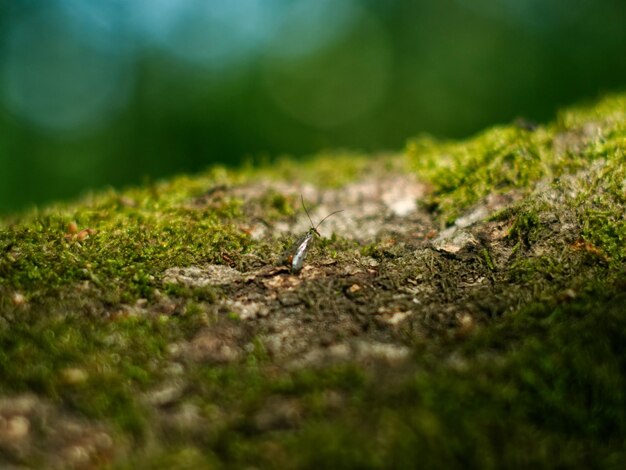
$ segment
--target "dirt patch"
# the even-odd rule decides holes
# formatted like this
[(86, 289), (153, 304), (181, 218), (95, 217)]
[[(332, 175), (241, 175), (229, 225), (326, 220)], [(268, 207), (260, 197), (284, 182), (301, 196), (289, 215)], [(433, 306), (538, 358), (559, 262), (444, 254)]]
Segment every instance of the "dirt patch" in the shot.
[(225, 285), (239, 280), (243, 277), (241, 273), (227, 266), (221, 265), (209, 265), (201, 267), (194, 266), (183, 268), (171, 268), (166, 271), (162, 279), (163, 283), (168, 283), (181, 284), (190, 287), (203, 287), (209, 285)]
[[(345, 211), (319, 228), (324, 240), (311, 250), (301, 273), (295, 276), (278, 264), (279, 252), (268, 265), (239, 270), (217, 265), (167, 269), (162, 278), (164, 283), (178, 283), (188, 286), (223, 285), (223, 289), (212, 311), (218, 321), (202, 331), (184, 347), (185, 355), (195, 360), (229, 362), (241, 360), (255, 338), (275, 362), (292, 367), (346, 361), (396, 363), (408, 355), (410, 341), (435, 335), (465, 335), (506, 308), (507, 301), (497, 298), (497, 284), (507, 282), (501, 271), (508, 265), (516, 241), (509, 237), (510, 221), (496, 222), (488, 220), (492, 215), (513, 205), (520, 197), (516, 194), (490, 196), (462, 216), (450, 227), (440, 232), (432, 215), (419, 203), (427, 188), (410, 176), (389, 174), (379, 179), (363, 179), (339, 189), (323, 190), (310, 186), (297, 187), (279, 186), (295, 202), (302, 195), (310, 206), (309, 211), (314, 223), (339, 207)], [(296, 216), (279, 218), (274, 224), (261, 223), (263, 230), (252, 227), (253, 237), (279, 251), (285, 240), (304, 233), (311, 223), (302, 209)], [(270, 191), (278, 191), (275, 186), (254, 186), (219, 190), (219, 197), (244, 197), (243, 213), (252, 221)]]

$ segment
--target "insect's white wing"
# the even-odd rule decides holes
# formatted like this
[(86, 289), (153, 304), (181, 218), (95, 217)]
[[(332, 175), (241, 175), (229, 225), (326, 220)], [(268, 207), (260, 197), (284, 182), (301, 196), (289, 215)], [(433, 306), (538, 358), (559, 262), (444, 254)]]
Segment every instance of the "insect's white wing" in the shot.
[(312, 243), (314, 237), (313, 233), (309, 232), (302, 240), (296, 248), (291, 261), (291, 268), (292, 272), (296, 273), (301, 272), (305, 258)]

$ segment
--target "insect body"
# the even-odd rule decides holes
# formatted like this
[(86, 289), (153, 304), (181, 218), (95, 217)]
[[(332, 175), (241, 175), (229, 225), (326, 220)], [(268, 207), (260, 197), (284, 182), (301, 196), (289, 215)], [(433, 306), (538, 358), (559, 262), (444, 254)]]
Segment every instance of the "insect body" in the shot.
[(317, 229), (323, 222), (331, 216), (343, 211), (341, 210), (333, 212), (325, 217), (315, 226), (312, 221), (304, 203), (303, 197), (301, 196), (303, 207), (311, 224), (311, 228), (307, 231), (305, 235), (299, 239), (293, 247), (288, 253), (286, 260), (290, 268), (292, 273), (297, 274), (301, 271), (307, 254), (313, 243), (315, 237), (321, 237), (321, 236)]
[(297, 241), (292, 250), (292, 252), (288, 257), (290, 268), (293, 273), (299, 273), (303, 267), (304, 261), (309, 250), (313, 243), (314, 237), (320, 234), (312, 228), (306, 234)]

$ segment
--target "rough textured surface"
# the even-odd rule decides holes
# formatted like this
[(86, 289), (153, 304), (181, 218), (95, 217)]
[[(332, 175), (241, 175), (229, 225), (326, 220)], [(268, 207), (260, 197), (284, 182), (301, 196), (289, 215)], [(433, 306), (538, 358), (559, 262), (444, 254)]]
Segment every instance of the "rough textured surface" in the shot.
[[(626, 316), (624, 309), (626, 278), (626, 96), (612, 96), (592, 106), (564, 111), (553, 123), (531, 131), (513, 126), (495, 128), (465, 142), (444, 143), (422, 138), (410, 141), (404, 154), (369, 157), (350, 154), (322, 155), (300, 164), (285, 159), (266, 167), (229, 172), (217, 168), (195, 178), (185, 177), (143, 188), (90, 195), (72, 205), (61, 205), (1, 221), (0, 243), (0, 466), (101, 467), (183, 467), (212, 466), (413, 468), (417, 462), (427, 467), (618, 466), (626, 457), (623, 446), (626, 435)], [(325, 222), (299, 276), (279, 262), (310, 224), (299, 204), (303, 194), (314, 223), (338, 208), (345, 211)]]

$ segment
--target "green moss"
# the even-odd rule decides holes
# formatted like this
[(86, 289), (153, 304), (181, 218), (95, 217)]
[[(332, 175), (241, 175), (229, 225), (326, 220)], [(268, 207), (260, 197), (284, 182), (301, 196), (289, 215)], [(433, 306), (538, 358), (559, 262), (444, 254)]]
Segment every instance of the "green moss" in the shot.
[(367, 171), (371, 162), (369, 156), (353, 151), (327, 151), (299, 160), (286, 157), (282, 157), (271, 163), (256, 167), (252, 167), (248, 169), (250, 175), (255, 178), (269, 178), (294, 184), (300, 184), (307, 182), (323, 188), (336, 188), (353, 181)]
[(118, 468), (131, 470), (138, 467), (145, 469), (158, 470), (168, 470), (174, 468), (184, 470), (192, 470), (202, 468), (220, 468), (219, 461), (216, 457), (206, 453), (195, 447), (191, 446), (172, 446), (170, 449), (152, 454), (137, 456), (131, 459), (130, 463), (121, 466)]
[[(171, 296), (187, 298), (197, 302), (201, 302), (214, 303), (216, 300), (218, 295), (216, 290), (217, 289), (209, 285), (198, 287), (190, 287), (176, 283), (168, 283), (163, 286), (164, 293)], [(188, 311), (195, 308), (191, 303), (188, 307)]]
[[(242, 321), (219, 308), (222, 300), (249, 292), (253, 301), (268, 295), (264, 277), (221, 287), (192, 287), (160, 282), (164, 270), (173, 267), (224, 263), (247, 272), (271, 264), (288, 239), (255, 240), (248, 234), (250, 217), (269, 223), (288, 220), (301, 211), (298, 192), (252, 191), (246, 200), (235, 190), (262, 179), (278, 179), (297, 188), (305, 182), (336, 188), (382, 168), (396, 172), (404, 162), (396, 157), (374, 162), (355, 154), (321, 155), (301, 164), (288, 160), (239, 171), (214, 169), (198, 177), (182, 177), (140, 188), (89, 195), (74, 205), (60, 205), (3, 221), (0, 236), (0, 391), (3, 396), (30, 391), (67, 413), (106, 425), (121, 442), (129, 442), (131, 452), (113, 465), (157, 468), (210, 466), (300, 468), (414, 468), (416, 462), (433, 468), (572, 467), (616, 467), (625, 457), (626, 415), (624, 286), (626, 178), (626, 98), (615, 95), (593, 106), (566, 110), (552, 123), (532, 132), (511, 126), (494, 128), (466, 142), (440, 143), (423, 137), (408, 144), (408, 166), (432, 185), (432, 202), (448, 223), (492, 193), (514, 194), (518, 201), (490, 218), (488, 230), (498, 226), (507, 236), (482, 242), (475, 252), (447, 257), (431, 250), (411, 233), (397, 243), (364, 245), (336, 236), (321, 241), (317, 247), (338, 263), (323, 276), (301, 276), (295, 289), (289, 285), (270, 294), (293, 294), (301, 307), (284, 320), (303, 327), (290, 335), (313, 334), (325, 346), (324, 330), (311, 333), (306, 321), (324, 317), (329, 329), (349, 317), (352, 323), (330, 343), (366, 334), (368, 339), (411, 347), (410, 360), (395, 366), (373, 361), (322, 364), (298, 369), (287, 367), (292, 357), (282, 358), (265, 349), (258, 335), (268, 334), (262, 319)], [(180, 353), (181, 348), (213, 347), (211, 333), (226, 341), (235, 337), (241, 353), (231, 360), (202, 360)], [(389, 304), (420, 318), (393, 327), (379, 322), (379, 307)], [(181, 380), (181, 398), (159, 406), (149, 403), (149, 392)], [(472, 317), (466, 332), (457, 323), (466, 316)], [(360, 257), (373, 257), (377, 262), (362, 266)], [(180, 370), (174, 381), (167, 368)]]
[[(15, 321), (10, 327), (0, 330), (0, 343), (3, 347), (0, 353), (0, 386), (4, 393), (26, 391), (30, 390), (43, 395), (89, 417), (111, 421), (120, 431), (129, 432), (138, 437), (143, 435), (146, 420), (145, 411), (137, 396), (139, 392), (160, 379), (159, 366), (163, 360), (164, 349), (168, 339), (168, 330), (155, 322), (137, 319), (85, 322), (78, 318), (70, 319), (31, 318), (31, 322)], [(73, 376), (69, 371), (77, 371)]]
[(626, 109), (624, 95), (609, 97), (594, 106), (586, 108), (574, 108), (560, 114), (556, 123), (540, 127), (533, 132), (512, 125), (492, 128), (467, 141), (459, 142), (440, 142), (428, 137), (421, 137), (408, 141), (407, 152), (414, 170), (418, 175), (433, 185), (432, 203), (436, 205), (447, 221), (452, 221), (468, 208), (489, 194), (509, 192), (516, 189), (528, 194), (540, 180), (545, 178), (550, 179), (588, 168), (593, 161), (607, 159), (622, 172), (615, 178), (623, 177), (624, 153), (626, 149)]
[(447, 219), (453, 218), (488, 194), (507, 191), (513, 188), (528, 188), (531, 182), (539, 180), (546, 172), (540, 157), (547, 147), (546, 135), (541, 132), (539, 137), (534, 137), (527, 131), (513, 127), (499, 127), (487, 131), (468, 142), (452, 142), (440, 143), (428, 138), (423, 138), (410, 141), (407, 148), (416, 172), (422, 178), (432, 183), (435, 189), (432, 202), (436, 204)]
[(275, 191), (270, 190), (262, 199), (262, 204), (266, 210), (265, 212), (269, 217), (288, 216), (294, 215), (295, 211), (293, 201), (291, 201), (284, 195)]
[[(224, 255), (235, 259), (240, 256), (248, 237), (244, 232), (230, 222), (238, 204), (232, 202), (212, 212), (169, 208), (164, 205), (160, 211), (134, 208), (114, 211), (107, 203), (90, 208), (81, 213), (72, 211), (66, 214), (38, 216), (31, 224), (15, 224), (0, 233), (0, 250), (5, 254), (0, 260), (0, 276), (6, 289), (29, 292), (31, 299), (47, 295), (65, 286), (87, 280), (98, 286), (106, 285), (109, 293), (126, 302), (139, 298), (150, 298), (154, 287), (153, 277), (170, 266), (206, 262), (221, 262)], [(76, 219), (79, 229), (88, 228), (96, 231), (81, 241), (76, 234), (68, 233), (68, 227)]]
[[(263, 462), (264, 466), (285, 465), (301, 468), (317, 468), (331, 465), (335, 468), (412, 468), (417, 460), (429, 466), (448, 468), (522, 466), (606, 466), (624, 456), (620, 438), (626, 432), (625, 395), (615, 391), (624, 389), (624, 358), (619, 352), (623, 343), (626, 319), (620, 305), (624, 300), (606, 292), (596, 292), (569, 305), (534, 305), (497, 325), (483, 330), (469, 342), (426, 347), (426, 354), (416, 357), (415, 372), (401, 380), (385, 380), (347, 371), (334, 376), (326, 370), (300, 372), (284, 376), (274, 385), (263, 376), (255, 376), (253, 391), (241, 389), (240, 379), (232, 375), (222, 376), (215, 390), (235, 401), (245, 400), (251, 417), (263, 402), (262, 397), (279, 392), (306, 402), (318, 390), (345, 391), (347, 399), (333, 412), (314, 412), (309, 405), (298, 432), (281, 432), (258, 439), (248, 434), (248, 426), (239, 424), (239, 431), (228, 433), (227, 444), (219, 450), (221, 458), (235, 466)], [(466, 365), (462, 368), (436, 364), (449, 355), (450, 348), (458, 353)], [(514, 332), (505, 344), (501, 343), (502, 331)], [(487, 349), (493, 351), (491, 357), (481, 357)], [(516, 324), (523, 316), (524, 329)]]
[(527, 246), (534, 244), (539, 239), (541, 230), (540, 212), (532, 207), (518, 207), (515, 213), (513, 224), (509, 231), (508, 236), (512, 239)]
[[(624, 337), (626, 317), (619, 305), (625, 300), (595, 291), (593, 295), (570, 305), (534, 306), (516, 313), (516, 317), (480, 332), (478, 336), (463, 344), (459, 352), (465, 366), (460, 369), (436, 365), (439, 353), (429, 346), (426, 354), (416, 359), (419, 369), (412, 378), (402, 382), (366, 382), (364, 401), (347, 403), (342, 411), (329, 420), (308, 422), (302, 431), (283, 438), (289, 454), (297, 458), (298, 466), (317, 467), (332, 464), (334, 468), (396, 468), (413, 468), (416, 460), (431, 468), (490, 467), (606, 465), (620, 454), (620, 438), (626, 430), (625, 395), (619, 392), (625, 385), (622, 371), (625, 364), (623, 355), (619, 353)], [(518, 332), (503, 346), (499, 346), (502, 330)], [(522, 316), (527, 328), (533, 328), (533, 335), (528, 335), (515, 324)], [(480, 356), (495, 347), (500, 351), (480, 360)], [(445, 349), (458, 347), (448, 343)]]

